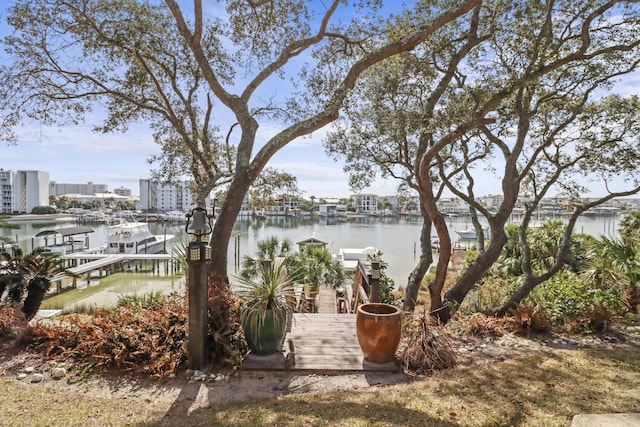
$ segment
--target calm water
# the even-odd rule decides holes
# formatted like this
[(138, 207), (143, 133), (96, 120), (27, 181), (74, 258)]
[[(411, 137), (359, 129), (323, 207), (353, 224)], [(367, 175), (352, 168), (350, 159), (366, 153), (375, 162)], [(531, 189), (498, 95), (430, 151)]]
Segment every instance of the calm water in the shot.
[[(229, 272), (232, 276), (236, 271), (236, 246), (241, 257), (254, 254), (259, 241), (275, 235), (281, 240), (287, 238), (296, 243), (306, 238), (313, 232), (328, 242), (330, 252), (337, 253), (340, 248), (362, 248), (370, 246), (380, 250), (384, 261), (388, 264), (387, 273), (400, 288), (406, 285), (407, 278), (417, 261), (421, 224), (418, 219), (395, 217), (376, 218), (372, 217), (354, 218), (348, 220), (271, 217), (264, 220), (240, 219), (235, 225), (229, 248)], [(133, 293), (137, 289), (139, 294), (159, 289), (181, 289), (180, 278), (149, 278), (149, 284), (138, 275), (120, 274), (91, 282), (91, 292), (84, 290), (76, 291), (83, 304), (112, 305), (118, 294)], [(45, 245), (44, 239), (34, 237), (38, 232), (54, 228), (75, 226), (75, 222), (53, 223), (21, 223), (19, 229), (0, 229), (0, 236), (8, 236), (18, 241), (23, 250), (30, 251), (33, 247)], [(578, 221), (575, 231), (595, 235), (615, 236), (619, 221), (618, 217), (585, 217)], [(174, 225), (151, 223), (150, 228), (156, 234), (176, 234), (175, 243), (185, 240), (184, 225)], [(464, 246), (470, 246), (473, 242), (459, 240), (455, 231), (471, 227), (468, 217), (449, 218), (447, 222), (453, 240)], [(104, 245), (108, 231), (104, 225), (93, 225), (94, 233), (88, 234), (89, 247)], [(72, 302), (64, 301), (65, 306)], [(99, 291), (95, 288), (105, 286)]]

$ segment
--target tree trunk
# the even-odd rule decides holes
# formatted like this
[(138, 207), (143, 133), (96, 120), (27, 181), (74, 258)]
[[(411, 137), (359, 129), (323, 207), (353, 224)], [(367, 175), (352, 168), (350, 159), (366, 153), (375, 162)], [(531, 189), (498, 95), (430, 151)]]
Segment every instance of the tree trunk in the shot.
[(539, 280), (535, 280), (534, 276), (525, 275), (525, 281), (510, 297), (501, 307), (496, 310), (491, 311), (491, 314), (501, 317), (507, 315), (511, 309), (515, 309), (521, 302), (540, 282)]
[(563, 234), (563, 242), (555, 256), (555, 263), (539, 276), (534, 275), (532, 266), (531, 251), (527, 241), (526, 228), (529, 222), (529, 218), (525, 216), (525, 220), (521, 225), (519, 229), (519, 237), (522, 254), (521, 266), (524, 278), (524, 282), (510, 297), (500, 308), (489, 311), (493, 314), (500, 316), (508, 314), (511, 309), (515, 309), (530, 293), (534, 289), (540, 284), (548, 280), (562, 269), (569, 255), (571, 247), (571, 239), (576, 221), (582, 211), (576, 211), (571, 215)]
[(485, 246), (485, 239), (484, 230), (480, 222), (478, 217), (477, 210), (472, 207), (469, 208), (471, 222), (476, 232), (476, 239), (477, 249), (480, 253), (484, 252)]
[(434, 223), (440, 242), (440, 250), (437, 263), (434, 280), (429, 284), (430, 304), (430, 313), (437, 318), (440, 318), (443, 307), (442, 293), (445, 285), (447, 273), (452, 251), (452, 246), (447, 225), (444, 217), (438, 210), (431, 215), (434, 219)]
[(431, 221), (428, 216), (423, 215), (423, 223), (420, 236), (420, 254), (418, 263), (409, 276), (403, 306), (403, 310), (408, 311), (413, 311), (416, 305), (419, 289), (423, 279), (433, 261), (431, 241)]
[[(498, 258), (506, 241), (506, 236), (504, 232), (504, 222), (491, 224), (491, 237), (489, 245), (484, 253), (480, 254), (474, 263), (473, 262), (458, 280), (452, 289), (445, 294), (445, 301), (454, 303), (453, 306), (459, 306), (467, 295)], [(445, 304), (439, 312), (438, 316), (442, 322), (446, 322), (452, 317), (451, 306)]]
[(248, 178), (238, 178), (242, 174), (238, 174), (231, 184), (225, 200), (220, 210), (220, 214), (216, 219), (214, 227), (211, 235), (210, 244), (212, 249), (211, 262), (209, 270), (209, 276), (210, 280), (216, 283), (229, 283), (228, 274), (228, 250), (233, 228), (243, 203), (244, 197), (248, 190), (252, 181)]

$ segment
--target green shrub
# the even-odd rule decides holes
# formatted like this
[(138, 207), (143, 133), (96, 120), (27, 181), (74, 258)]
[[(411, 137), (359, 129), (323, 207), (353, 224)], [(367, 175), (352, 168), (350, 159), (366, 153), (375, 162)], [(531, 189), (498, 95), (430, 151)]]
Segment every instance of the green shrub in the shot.
[(481, 312), (485, 312), (496, 307), (500, 307), (517, 288), (519, 281), (517, 277), (501, 277), (487, 276), (481, 280), (465, 298), (460, 307), (462, 314), (471, 314)]
[(118, 297), (117, 307), (125, 307), (133, 309), (136, 308), (142, 309), (151, 307), (154, 304), (163, 299), (163, 293), (160, 291), (156, 291), (154, 292), (146, 293), (142, 295), (132, 294), (122, 295)]
[(564, 271), (557, 274), (548, 281), (543, 283), (533, 290), (527, 300), (542, 307), (555, 325), (562, 326), (573, 331), (604, 331), (613, 320), (624, 312), (624, 296), (614, 289), (603, 289), (591, 284), (575, 274)]
[(57, 213), (57, 209), (51, 206), (37, 206), (32, 209), (31, 213), (34, 214), (53, 214)]
[(369, 260), (379, 262), (379, 269), (380, 273), (379, 284), (379, 302), (393, 305), (397, 303), (398, 298), (394, 293), (395, 281), (386, 274), (386, 270), (388, 266), (386, 262), (382, 260), (382, 252), (378, 251), (376, 254), (368, 256)]

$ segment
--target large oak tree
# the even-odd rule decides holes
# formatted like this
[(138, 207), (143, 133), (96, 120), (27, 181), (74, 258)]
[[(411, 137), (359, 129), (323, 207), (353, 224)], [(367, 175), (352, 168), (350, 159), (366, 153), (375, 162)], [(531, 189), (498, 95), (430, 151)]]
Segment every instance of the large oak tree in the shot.
[[(295, 139), (311, 133), (336, 120), (344, 101), (366, 69), (394, 55), (420, 46), (428, 51), (428, 40), (467, 13), (482, 0), (458, 0), (416, 3), (417, 12), (400, 32), (377, 1), (348, 2), (344, 1), (314, 2), (287, 0), (230, 0), (215, 3), (166, 1), (120, 0), (33, 0), (12, 5), (7, 19), (16, 32), (4, 39), (6, 54), (13, 61), (1, 70), (2, 128), (8, 136), (14, 125), (28, 118), (47, 124), (73, 124), (86, 119), (93, 109), (106, 109), (106, 117), (95, 129), (105, 132), (122, 130), (139, 121), (151, 127), (163, 154), (155, 159), (168, 179), (187, 172), (194, 182), (201, 200), (216, 188), (225, 187), (226, 194), (210, 240), (214, 251), (211, 271), (214, 279), (227, 280), (227, 250), (232, 228), (247, 191), (275, 153)], [(282, 129), (260, 147), (255, 142), (261, 125), (277, 123)], [(291, 87), (281, 94), (284, 81)]]
[[(431, 42), (435, 48), (423, 52), (416, 50), (390, 59), (370, 71), (359, 95), (368, 101), (349, 104), (346, 125), (329, 138), (328, 151), (344, 155), (355, 182), (372, 177), (376, 167), (417, 190), (423, 204), (425, 231), (433, 224), (442, 243), (435, 278), (429, 285), (432, 311), (445, 321), (498, 257), (506, 241), (504, 230), (519, 197), (525, 191), (534, 195), (521, 228), (523, 245), (529, 217), (541, 199), (553, 189), (571, 195), (584, 193), (587, 180), (599, 179), (608, 185), (619, 175), (625, 175), (627, 185), (587, 204), (577, 205), (566, 229), (566, 244), (557, 256), (558, 263), (543, 276), (527, 275), (527, 282), (501, 310), (519, 302), (530, 290), (560, 267), (578, 214), (613, 197), (638, 193), (638, 139), (636, 99), (599, 98), (610, 89), (613, 81), (637, 70), (640, 22), (636, 1), (546, 1), (485, 2), (467, 16), (467, 22), (458, 21), (457, 31)], [(449, 261), (451, 244), (447, 228), (437, 203), (445, 189), (465, 201), (473, 214), (485, 217), (491, 229), (487, 246), (482, 241), (479, 255), (450, 290), (444, 291), (444, 281)], [(501, 202), (494, 211), (483, 205), (476, 194), (477, 182), (490, 171), (500, 181)], [(423, 230), (421, 260), (409, 279), (405, 308), (412, 310), (430, 250)]]

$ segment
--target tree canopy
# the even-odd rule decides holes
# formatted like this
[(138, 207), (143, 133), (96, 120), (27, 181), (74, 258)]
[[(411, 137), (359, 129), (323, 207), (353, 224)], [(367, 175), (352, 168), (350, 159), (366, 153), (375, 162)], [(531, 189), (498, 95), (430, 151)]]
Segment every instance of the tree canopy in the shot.
[[(640, 192), (640, 172), (636, 148), (639, 135), (637, 97), (602, 96), (612, 89), (613, 83), (638, 69), (640, 20), (636, 1), (550, 1), (546, 2), (483, 2), (423, 47), (388, 59), (369, 70), (347, 105), (344, 123), (327, 139), (328, 152), (344, 158), (354, 188), (367, 184), (377, 172), (397, 179), (420, 194), (425, 225), (421, 237), (422, 256), (409, 281), (405, 308), (411, 309), (426, 267), (431, 262), (429, 238), (432, 222), (442, 245), (435, 280), (429, 285), (432, 307), (445, 320), (500, 254), (506, 240), (504, 227), (521, 195), (531, 196), (520, 232), (525, 246), (527, 225), (540, 200), (554, 191), (576, 200), (595, 181), (600, 180), (610, 192), (596, 200), (585, 204), (576, 203), (556, 265), (541, 276), (529, 275), (523, 294), (558, 270), (569, 247), (569, 237), (578, 215), (590, 208), (618, 196)], [(442, 293), (451, 247), (450, 236), (437, 202), (445, 190), (468, 203), (476, 230), (481, 230), (478, 215), (485, 217), (491, 229), (487, 248), (480, 240), (480, 254), (444, 297)], [(482, 204), (476, 195), (477, 182), (489, 171), (499, 182), (500, 205), (492, 211)], [(613, 180), (623, 175), (624, 183), (612, 186)], [(521, 293), (510, 303), (518, 303)]]
[[(75, 123), (89, 119), (94, 108), (106, 107), (106, 118), (94, 128), (103, 132), (125, 130), (134, 122), (149, 124), (163, 153), (155, 159), (167, 178), (186, 171), (198, 187), (200, 200), (216, 187), (225, 186), (227, 193), (211, 237), (214, 251), (211, 271), (218, 280), (227, 280), (227, 250), (231, 231), (245, 194), (275, 153), (296, 138), (309, 134), (336, 120), (345, 99), (363, 72), (373, 65), (396, 54), (416, 48), (482, 2), (478, 0), (429, 2), (429, 7), (416, 1), (417, 12), (399, 30), (395, 23), (403, 15), (399, 7), (397, 15), (382, 9), (379, 1), (346, 2), (335, 0), (328, 3), (287, 0), (260, 1), (232, 0), (205, 5), (201, 0), (194, 0), (192, 9), (173, 0), (160, 3), (132, 0), (35, 0), (12, 5), (7, 18), (15, 32), (3, 40), (10, 63), (0, 70), (4, 137), (12, 138), (11, 127), (27, 118), (46, 123)], [(261, 124), (277, 122), (281, 128), (260, 147), (255, 142)], [(286, 81), (291, 89), (284, 94), (273, 90), (274, 84)]]

